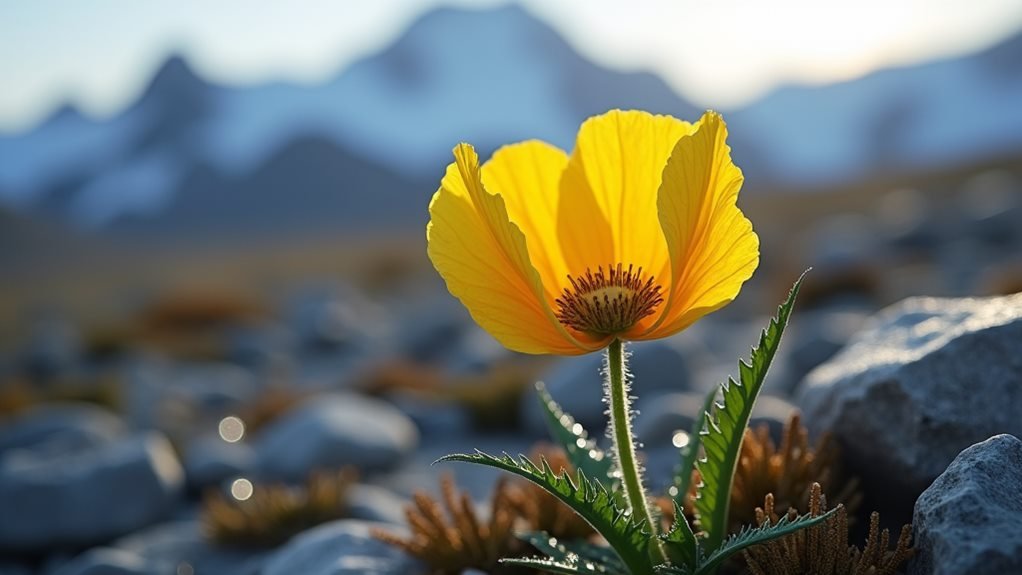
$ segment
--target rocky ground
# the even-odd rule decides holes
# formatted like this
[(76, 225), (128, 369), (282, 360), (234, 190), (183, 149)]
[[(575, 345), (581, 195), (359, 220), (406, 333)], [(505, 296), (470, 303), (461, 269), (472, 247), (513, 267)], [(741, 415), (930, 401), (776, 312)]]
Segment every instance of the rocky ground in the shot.
[[(440, 470), (453, 472), (459, 485), (482, 502), (492, 490), (495, 474), (481, 468), (431, 465), (441, 455), (472, 450), (526, 452), (547, 433), (530, 382), (542, 379), (553, 396), (598, 438), (605, 424), (597, 355), (566, 359), (532, 358), (509, 354), (472, 323), (457, 302), (441, 291), (386, 299), (345, 287), (329, 286), (288, 296), (262, 310), (194, 297), (149, 306), (128, 326), (100, 333), (87, 331), (58, 316), (42, 317), (3, 364), (0, 411), (0, 574), (69, 575), (256, 575), (426, 572), (422, 564), (369, 535), (374, 526), (400, 533), (406, 528), (403, 508), (417, 489), (437, 494)], [(816, 266), (754, 415), (777, 437), (792, 411), (799, 410), (812, 435), (831, 432), (841, 447), (845, 471), (861, 480), (865, 509), (880, 511), (885, 524), (914, 523), (916, 553), (906, 567), (909, 573), (1022, 573), (1022, 418), (1022, 294), (997, 297), (911, 297), (877, 312), (878, 303), (921, 245), (939, 255), (934, 293), (961, 295), (980, 292), (982, 263), (1009, 261), (1022, 243), (1018, 206), (972, 219), (969, 246), (920, 219), (908, 219), (882, 241), (833, 226), (814, 241)], [(750, 287), (754, 304), (712, 316), (675, 338), (631, 347), (639, 414), (634, 426), (645, 447), (648, 483), (657, 492), (666, 488), (678, 454), (671, 441), (691, 425), (707, 390), (725, 377), (754, 342), (773, 305), (758, 306), (776, 291), (761, 282)], [(272, 484), (303, 484), (314, 470), (356, 469), (343, 514), (270, 546), (226, 545), (212, 537), (204, 506), (213, 491), (239, 500)], [(864, 267), (882, 247), (891, 272)], [(765, 260), (764, 274), (782, 275)]]

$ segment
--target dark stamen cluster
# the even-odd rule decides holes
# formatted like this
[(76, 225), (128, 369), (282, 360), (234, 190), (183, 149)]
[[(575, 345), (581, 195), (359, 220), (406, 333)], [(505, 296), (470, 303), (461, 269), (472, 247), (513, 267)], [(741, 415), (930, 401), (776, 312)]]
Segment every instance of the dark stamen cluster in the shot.
[(558, 307), (556, 316), (561, 323), (578, 331), (601, 336), (619, 334), (631, 328), (641, 319), (654, 313), (658, 305), (662, 303), (661, 286), (655, 284), (652, 277), (642, 281), (642, 268), (633, 271), (632, 264), (625, 270), (622, 264), (608, 267), (607, 274), (601, 265), (594, 274), (588, 267), (583, 276), (576, 278), (568, 276), (571, 287), (563, 289), (563, 294), (555, 300)]

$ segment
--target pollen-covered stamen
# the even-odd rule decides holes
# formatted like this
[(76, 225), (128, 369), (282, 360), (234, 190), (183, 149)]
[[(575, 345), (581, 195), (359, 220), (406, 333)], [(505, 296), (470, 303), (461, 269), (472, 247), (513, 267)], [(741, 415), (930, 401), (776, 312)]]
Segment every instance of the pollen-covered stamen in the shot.
[(627, 331), (643, 318), (652, 314), (663, 301), (661, 286), (655, 284), (652, 276), (643, 281), (641, 267), (636, 270), (630, 264), (626, 270), (622, 264), (609, 266), (606, 274), (602, 266), (594, 273), (588, 268), (583, 276), (576, 278), (569, 275), (570, 288), (565, 288), (561, 296), (555, 300), (558, 307), (556, 316), (561, 323), (578, 331), (596, 335), (614, 335)]

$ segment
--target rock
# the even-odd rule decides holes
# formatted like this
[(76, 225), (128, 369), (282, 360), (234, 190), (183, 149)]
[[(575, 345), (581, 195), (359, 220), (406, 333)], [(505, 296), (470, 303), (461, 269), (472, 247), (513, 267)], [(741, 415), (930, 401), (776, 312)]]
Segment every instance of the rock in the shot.
[[(639, 414), (635, 416), (634, 429), (637, 438), (648, 448), (660, 448), (671, 444), (675, 434), (679, 431), (687, 432), (691, 430), (696, 417), (700, 417), (706, 396), (697, 392), (663, 394), (641, 399), (635, 404)], [(750, 422), (751, 428), (765, 423), (770, 429), (772, 437), (778, 442), (783, 428), (792, 413), (797, 410), (794, 405), (783, 399), (773, 396), (761, 395), (757, 399)]]
[(396, 548), (370, 536), (370, 528), (377, 527), (393, 530), (395, 526), (354, 520), (341, 520), (322, 525), (298, 535), (269, 559), (259, 575), (290, 575), (298, 573), (305, 575), (409, 575), (428, 572), (423, 566)]
[(152, 434), (121, 439), (108, 444), (85, 449), (38, 452), (23, 450), (5, 452), (0, 460), (0, 501), (4, 501), (4, 511), (0, 516), (0, 548), (25, 552), (64, 546), (75, 546), (106, 541), (159, 520), (171, 511), (183, 487), (183, 473), (170, 444), (162, 435)]
[(935, 250), (946, 226), (941, 226), (934, 214), (933, 203), (927, 194), (915, 188), (898, 188), (887, 193), (879, 200), (874, 216), (877, 220), (881, 239), (885, 244), (906, 250), (926, 253)]
[(331, 286), (306, 290), (296, 295), (288, 305), (289, 325), (297, 337), (297, 342), (304, 350), (313, 352), (362, 347), (368, 341), (384, 335), (388, 328), (384, 310), (368, 301), (353, 288), (342, 286)]
[(196, 490), (216, 485), (230, 478), (249, 474), (257, 469), (257, 457), (252, 447), (242, 442), (230, 443), (217, 436), (205, 436), (191, 442), (183, 460), (185, 474), (190, 488)]
[(54, 377), (73, 369), (82, 358), (82, 344), (78, 330), (72, 324), (57, 316), (38, 318), (30, 328), (26, 345), (22, 352), (22, 360), (25, 370), (35, 378), (44, 379)]
[(266, 387), (252, 372), (242, 367), (226, 363), (171, 363), (143, 358), (139, 358), (129, 366), (125, 375), (128, 418), (134, 427), (158, 429), (183, 442), (205, 431), (214, 431), (220, 419), (254, 400)]
[(976, 175), (966, 182), (958, 198), (960, 213), (964, 215), (967, 226), (964, 235), (981, 239), (989, 245), (997, 247), (1008, 247), (1020, 239), (1019, 223), (1022, 219), (1022, 184), (1017, 177), (1007, 170), (991, 170)]
[(35, 450), (46, 449), (46, 445), (67, 451), (92, 447), (108, 443), (125, 435), (127, 427), (120, 418), (106, 409), (87, 403), (74, 403), (58, 404), (39, 405), (17, 416), (0, 426), (0, 455), (9, 450), (29, 448)]
[(138, 557), (144, 566), (144, 573), (155, 575), (172, 575), (186, 573), (197, 575), (209, 574), (222, 575), (258, 575), (265, 559), (272, 551), (264, 550), (218, 547), (208, 542), (202, 531), (200, 522), (193, 520), (186, 520), (157, 525), (119, 540), (112, 545), (118, 551)]
[(396, 394), (387, 398), (404, 413), (409, 416), (423, 435), (435, 436), (444, 435), (460, 435), (472, 433), (473, 427), (472, 414), (461, 404), (436, 401), (425, 401), (422, 397), (405, 394)]
[(405, 500), (390, 491), (376, 486), (364, 484), (358, 484), (353, 486), (347, 497), (346, 516), (353, 519), (402, 525), (406, 522), (404, 512)]
[(438, 362), (457, 352), (459, 346), (465, 333), (473, 328), (474, 324), (465, 308), (446, 292), (441, 295), (426, 298), (427, 305), (423, 305), (413, 310), (408, 310), (402, 323), (402, 328), (397, 334), (399, 350), (402, 356), (412, 361), (422, 363)]
[(797, 402), (803, 410), (805, 423), (813, 434), (830, 429), (842, 446), (849, 472), (862, 477), (866, 492), (879, 493), (897, 505), (915, 499), (947, 466), (963, 448), (998, 433), (1022, 434), (1022, 353), (1022, 294), (997, 298), (961, 299), (912, 298), (882, 311), (834, 358), (810, 373), (801, 385)]
[[(603, 399), (603, 353), (592, 353), (587, 355), (562, 359), (542, 379), (553, 398), (592, 434), (599, 435), (607, 424)], [(629, 363), (634, 382), (632, 394), (643, 397), (662, 392), (690, 391), (690, 382), (688, 364), (679, 350), (667, 343), (658, 341), (631, 345)], [(534, 434), (546, 436), (548, 429), (534, 392), (525, 394), (521, 406), (522, 420), (526, 429)]]
[(397, 466), (418, 444), (418, 432), (410, 419), (396, 408), (382, 401), (351, 393), (321, 394), (300, 405), (271, 424), (259, 434), (255, 442), (261, 476), (274, 479), (303, 480), (312, 470), (337, 468), (350, 465), (367, 472), (389, 469)]
[(1022, 572), (1022, 478), (1022, 441), (1011, 435), (1001, 434), (963, 450), (916, 502), (913, 521), (916, 554), (910, 564), (910, 573), (914, 575), (950, 575), (962, 573), (973, 575), (997, 575)]
[(793, 318), (791, 329), (786, 332), (791, 338), (786, 342), (788, 363), (791, 371), (792, 384), (796, 384), (810, 371), (835, 355), (862, 327), (868, 317), (864, 308), (851, 306), (838, 306), (815, 310), (809, 310)]
[(226, 334), (228, 355), (233, 362), (253, 368), (272, 368), (276, 366), (287, 366), (297, 346), (295, 334), (286, 328), (278, 325), (269, 324), (256, 326), (237, 326), (228, 330)]
[(78, 556), (54, 570), (51, 575), (148, 575), (153, 572), (147, 570), (144, 559), (137, 554), (123, 550), (103, 547), (92, 549)]

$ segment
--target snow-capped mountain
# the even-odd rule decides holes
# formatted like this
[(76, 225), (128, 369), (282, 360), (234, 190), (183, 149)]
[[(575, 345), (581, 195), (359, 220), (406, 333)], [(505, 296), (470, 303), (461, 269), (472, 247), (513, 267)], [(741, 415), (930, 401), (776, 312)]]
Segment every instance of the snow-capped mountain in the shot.
[(784, 87), (744, 108), (727, 114), (730, 130), (750, 152), (756, 164), (745, 169), (760, 178), (781, 184), (807, 185), (850, 181), (879, 170), (901, 171), (970, 162), (997, 155), (1022, 153), (1022, 32), (989, 49), (976, 54), (909, 67), (882, 70), (854, 80), (818, 87)]
[[(83, 223), (135, 229), (264, 229), (287, 222), (377, 225), (421, 214), (455, 143), (467, 139), (486, 154), (501, 143), (537, 137), (570, 149), (578, 124), (587, 116), (615, 107), (633, 107), (695, 119), (702, 108), (684, 101), (655, 75), (606, 70), (580, 57), (557, 33), (516, 5), (489, 10), (438, 9), (417, 20), (392, 46), (343, 70), (334, 80), (314, 87), (280, 83), (248, 87), (217, 86), (198, 77), (181, 58), (170, 58), (138, 101), (109, 121), (94, 121), (66, 108), (30, 132), (0, 136), (0, 200), (19, 208)], [(1022, 34), (983, 53), (876, 74), (826, 87), (788, 87), (728, 115), (734, 153), (752, 184), (798, 186), (855, 179), (878, 169), (920, 168), (992, 154), (1022, 152)]]

